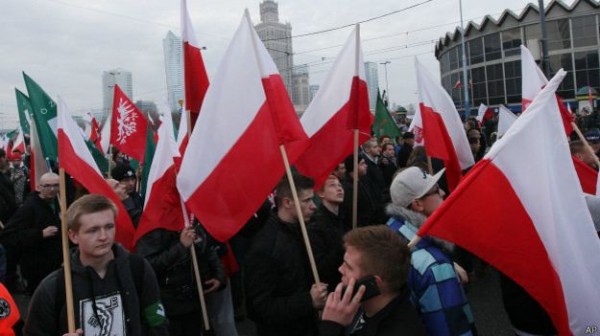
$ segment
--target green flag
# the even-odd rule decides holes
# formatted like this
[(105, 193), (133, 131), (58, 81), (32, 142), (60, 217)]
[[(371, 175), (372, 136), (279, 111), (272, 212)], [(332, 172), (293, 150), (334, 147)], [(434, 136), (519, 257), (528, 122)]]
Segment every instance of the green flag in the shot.
[(19, 121), (24, 135), (30, 135), (30, 128), (28, 120), (28, 117), (32, 111), (31, 103), (28, 97), (23, 93), (19, 90), (15, 88), (16, 97), (18, 109), (19, 117)]
[(401, 132), (384, 104), (379, 91), (378, 92), (376, 107), (375, 119), (373, 125), (373, 131), (376, 137), (384, 135), (390, 136), (392, 138), (401, 135)]
[(144, 161), (142, 169), (140, 194), (143, 200), (145, 196), (148, 178), (155, 150), (154, 136), (152, 128), (149, 123), (146, 133), (146, 146), (144, 156)]
[(33, 121), (36, 125), (38, 134), (42, 148), (42, 152), (45, 157), (57, 162), (57, 105), (43, 89), (39, 85), (23, 72), (23, 75), (33, 110)]

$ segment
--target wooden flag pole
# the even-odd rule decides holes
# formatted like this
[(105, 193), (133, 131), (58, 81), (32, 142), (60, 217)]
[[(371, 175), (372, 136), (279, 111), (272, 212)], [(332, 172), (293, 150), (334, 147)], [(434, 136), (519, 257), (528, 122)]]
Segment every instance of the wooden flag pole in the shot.
[[(190, 251), (192, 258), (193, 269), (195, 277), (197, 290), (199, 295), (199, 298), (205, 331), (210, 331), (210, 324), (203, 290), (202, 285), (202, 281), (198, 265), (197, 256), (194, 243), (191, 244)], [(185, 223), (185, 228), (190, 228), (191, 224), (185, 205), (182, 199), (180, 197), (181, 206), (184, 219)], [(188, 131), (189, 134), (189, 128)]]
[(357, 214), (358, 192), (358, 167), (359, 163), (358, 158), (359, 134), (358, 129), (354, 129), (354, 142), (353, 165), (354, 165), (353, 172), (353, 180), (352, 211), (352, 228), (355, 229), (357, 228)]
[(591, 147), (578, 127), (575, 122), (571, 122), (571, 124), (574, 130), (575, 131), (582, 142), (587, 151), (591, 154), (597, 167), (600, 168), (600, 160)]
[(282, 143), (280, 146), (280, 151), (285, 165), (286, 173), (289, 183), (296, 211), (298, 215), (299, 223), (306, 248), (310, 264), (314, 279), (316, 284), (320, 284), (320, 278), (317, 269), (316, 264), (311, 246), (308, 235), (305, 222), (303, 217), (299, 199), (297, 191), (290, 166), (285, 148)]
[(71, 264), (70, 261), (69, 244), (68, 231), (66, 219), (67, 206), (66, 195), (66, 191), (65, 172), (63, 168), (59, 168), (60, 186), (60, 199), (59, 199), (61, 215), (61, 233), (62, 241), (63, 263), (65, 286), (66, 303), (68, 324), (68, 329), (69, 333), (75, 333), (75, 328), (74, 305), (72, 289)]

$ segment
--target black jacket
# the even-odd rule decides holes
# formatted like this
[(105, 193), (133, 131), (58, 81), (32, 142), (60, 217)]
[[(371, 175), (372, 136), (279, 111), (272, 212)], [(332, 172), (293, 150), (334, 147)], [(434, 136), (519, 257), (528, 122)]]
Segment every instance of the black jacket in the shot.
[[(366, 178), (361, 177), (358, 182), (357, 217), (357, 226), (361, 227), (370, 225), (383, 224), (387, 223), (388, 217), (385, 213), (384, 204), (380, 197), (377, 197), (369, 186)], [(343, 181), (344, 195), (344, 200), (341, 209), (344, 213), (344, 217), (348, 219), (347, 224), (351, 225), (345, 229), (349, 230), (351, 229), (353, 194), (353, 181), (352, 174), (347, 174), (344, 183)]]
[(321, 281), (328, 284), (329, 291), (333, 291), (341, 279), (341, 275), (338, 270), (343, 260), (344, 251), (342, 238), (345, 232), (345, 223), (343, 218), (334, 214), (330, 211), (322, 204), (320, 204), (307, 228), (317, 267)]
[[(50, 203), (40, 198), (39, 193), (35, 192), (29, 195), (24, 203), (10, 219), (2, 236), (2, 242), (6, 242), (7, 253), (11, 255), (16, 253), (20, 255), (19, 261), (22, 275), (28, 282), (28, 290), (31, 294), (42, 279), (62, 265), (62, 257), (59, 208), (58, 202), (54, 199)], [(55, 236), (43, 238), (42, 230), (49, 226), (56, 226), (59, 230)]]
[[(136, 249), (139, 254), (148, 260), (155, 272), (161, 289), (161, 299), (165, 307), (167, 316), (176, 316), (196, 311), (200, 313), (200, 307), (197, 288), (194, 276), (190, 250), (184, 247), (180, 242), (180, 232), (171, 231), (163, 229), (156, 229), (143, 236), (136, 244)], [(212, 278), (218, 279), (224, 287), (225, 281), (225, 275), (223, 266), (214, 249), (206, 245), (206, 236), (204, 236), (201, 243), (196, 243), (196, 250), (199, 266), (200, 275), (203, 282)]]
[(307, 253), (302, 239), (299, 225), (281, 221), (276, 214), (272, 214), (266, 224), (256, 235), (246, 256), (245, 275), (245, 281), (248, 316), (256, 323), (258, 335), (264, 336), (277, 335), (298, 336), (317, 335), (317, 313), (312, 304), (310, 289), (313, 282), (308, 261)]
[[(408, 290), (405, 290), (375, 315), (371, 317), (366, 317), (360, 310), (351, 327), (350, 336), (396, 336), (400, 335), (407, 336), (417, 336), (426, 335), (425, 329), (418, 315), (416, 310), (409, 300)], [(344, 331), (346, 327), (331, 321), (322, 321), (320, 325), (320, 336), (340, 336), (345, 335)]]
[(13, 183), (10, 180), (5, 174), (0, 172), (0, 221), (5, 224), (15, 212), (18, 206), (17, 206)]
[[(168, 335), (167, 323), (159, 297), (159, 291), (154, 273), (149, 264), (138, 256), (132, 256), (125, 250), (118, 245), (113, 245), (113, 251), (115, 259), (110, 262), (104, 279), (100, 279), (92, 268), (81, 264), (78, 251), (71, 256), (75, 323), (77, 328), (83, 328), (86, 334), (92, 334), (92, 330), (86, 330), (94, 325), (94, 319), (86, 318), (81, 321), (80, 310), (81, 306), (89, 312), (83, 315), (90, 316), (90, 304), (98, 315), (107, 318), (100, 320), (104, 323), (114, 321), (114, 316), (123, 314), (125, 322), (124, 328), (129, 336), (155, 335)], [(67, 332), (66, 306), (62, 297), (62, 306), (57, 303), (59, 293), (65, 293), (58, 288), (65, 285), (58, 279), (65, 278), (58, 273), (65, 271), (59, 269), (45, 278), (35, 292), (30, 303), (27, 319), (22, 335), (48, 336), (61, 335)], [(137, 288), (134, 278), (141, 274), (132, 274), (131, 258), (138, 257), (143, 264), (143, 288)], [(110, 305), (106, 304), (106, 298), (111, 298)], [(120, 295), (120, 299), (115, 294), (116, 290)]]

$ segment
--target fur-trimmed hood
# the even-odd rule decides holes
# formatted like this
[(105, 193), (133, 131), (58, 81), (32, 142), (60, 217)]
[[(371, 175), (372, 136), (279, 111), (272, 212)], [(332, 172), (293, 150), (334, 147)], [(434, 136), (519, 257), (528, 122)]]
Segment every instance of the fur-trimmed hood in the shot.
[[(386, 213), (391, 216), (404, 219), (407, 222), (411, 224), (418, 229), (422, 227), (427, 218), (426, 216), (422, 214), (396, 204), (391, 203), (386, 206)], [(445, 240), (429, 236), (426, 237), (436, 245), (449, 254), (453, 253), (454, 249), (454, 244)]]

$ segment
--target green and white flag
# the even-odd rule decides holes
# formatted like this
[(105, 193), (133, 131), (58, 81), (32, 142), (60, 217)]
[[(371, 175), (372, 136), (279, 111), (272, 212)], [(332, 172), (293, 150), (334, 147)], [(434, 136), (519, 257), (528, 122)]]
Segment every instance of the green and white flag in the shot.
[(28, 97), (23, 93), (19, 90), (15, 88), (16, 99), (18, 108), (20, 126), (25, 136), (30, 134), (30, 126), (28, 121), (28, 117), (33, 111), (31, 104)]
[(36, 125), (38, 134), (44, 157), (52, 160), (56, 162), (57, 160), (57, 108), (56, 104), (44, 90), (39, 85), (23, 72), (23, 75), (33, 111), (33, 121)]

